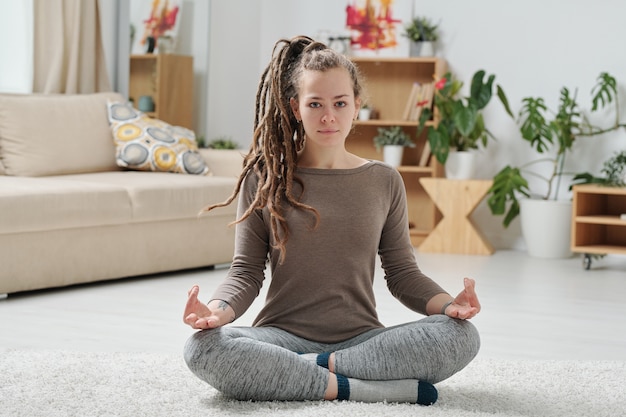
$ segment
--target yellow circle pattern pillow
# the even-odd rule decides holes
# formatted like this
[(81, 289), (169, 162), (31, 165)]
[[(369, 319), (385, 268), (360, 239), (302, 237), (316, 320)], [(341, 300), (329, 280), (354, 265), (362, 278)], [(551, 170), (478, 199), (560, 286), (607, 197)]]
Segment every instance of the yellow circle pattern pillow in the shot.
[(108, 115), (116, 146), (116, 161), (118, 166), (134, 170), (167, 172), (202, 175), (209, 175), (209, 169), (198, 151), (194, 131), (178, 126), (173, 126), (163, 121), (151, 118), (138, 110), (134, 109), (129, 103), (114, 102), (108, 101)]

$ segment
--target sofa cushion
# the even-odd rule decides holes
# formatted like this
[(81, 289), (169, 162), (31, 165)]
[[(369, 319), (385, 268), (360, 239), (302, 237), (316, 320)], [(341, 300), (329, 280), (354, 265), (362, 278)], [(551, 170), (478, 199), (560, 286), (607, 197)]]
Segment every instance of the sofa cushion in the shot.
[(132, 205), (127, 190), (119, 185), (102, 183), (83, 183), (65, 180), (61, 177), (48, 177), (40, 178), (0, 176), (0, 232), (5, 233), (16, 233), (93, 226), (97, 226), (129, 223), (132, 219)]
[(143, 171), (150, 171), (205, 175), (209, 173), (209, 169), (201, 156), (197, 151), (197, 146), (194, 131), (178, 126), (173, 126), (163, 121), (151, 118), (138, 110), (134, 109), (129, 103), (115, 102), (109, 101), (108, 106), (108, 115), (116, 146), (116, 162), (121, 167)]
[(93, 94), (64, 95), (60, 94), (0, 94), (0, 158), (8, 175), (19, 176), (43, 176), (85, 172), (108, 171), (120, 169), (115, 164), (115, 150), (110, 129), (107, 120), (107, 99), (123, 99), (118, 93), (97, 93)]
[[(176, 175), (171, 173), (128, 171), (126, 172), (107, 172), (57, 177), (69, 181), (83, 182), (93, 184), (100, 184), (124, 188), (127, 192), (132, 203), (132, 220), (136, 222), (143, 222), (197, 217), (203, 207), (226, 200), (231, 194), (237, 182), (237, 178), (208, 176), (186, 175)], [(206, 215), (236, 215), (236, 203), (211, 211)]]

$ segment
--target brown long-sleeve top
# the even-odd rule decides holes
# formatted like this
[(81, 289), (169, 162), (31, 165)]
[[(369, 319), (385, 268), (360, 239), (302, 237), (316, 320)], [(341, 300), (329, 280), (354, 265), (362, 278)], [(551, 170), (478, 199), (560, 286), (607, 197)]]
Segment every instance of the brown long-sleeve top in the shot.
[[(264, 307), (254, 322), (254, 326), (274, 326), (310, 340), (327, 343), (333, 343), (348, 339), (366, 331), (383, 326), (378, 319), (373, 288), (376, 254), (380, 255), (387, 285), (391, 293), (406, 306), (419, 313), (426, 314), (426, 304), (434, 296), (445, 291), (418, 268), (409, 235), (406, 199), (402, 178), (396, 170), (373, 160), (355, 169), (318, 169), (298, 168), (297, 175), (305, 185), (301, 201), (317, 209), (320, 216), (318, 227), (313, 229), (315, 218), (310, 212), (291, 208), (285, 210), (290, 232), (284, 262), (279, 264), (280, 253), (272, 244), (268, 209), (259, 210), (236, 227), (235, 255), (227, 277), (211, 298), (226, 301), (239, 317), (247, 310), (259, 292), (265, 277), (264, 271), (268, 255), (271, 269), (271, 281)], [(256, 188), (256, 177), (250, 174), (245, 180), (240, 196), (238, 210), (240, 216), (251, 202)], [(299, 185), (294, 187), (297, 193), (302, 190)]]

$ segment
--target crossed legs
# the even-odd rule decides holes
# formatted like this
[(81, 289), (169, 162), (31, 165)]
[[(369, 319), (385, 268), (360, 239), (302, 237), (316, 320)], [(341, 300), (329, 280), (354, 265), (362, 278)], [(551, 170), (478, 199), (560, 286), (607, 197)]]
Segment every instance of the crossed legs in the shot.
[[(189, 340), (185, 348), (185, 358), (189, 367), (194, 374), (228, 396), (244, 400), (305, 400), (336, 399), (338, 394), (337, 381), (343, 377), (372, 382), (380, 381), (391, 387), (390, 382), (400, 380), (424, 381), (433, 384), (442, 381), (465, 367), (477, 354), (480, 344), (478, 333), (470, 322), (453, 319), (442, 315), (434, 315), (418, 321), (388, 328), (372, 330), (341, 343), (329, 344), (314, 342), (296, 336), (277, 328), (265, 327), (255, 328), (230, 326), (197, 332)], [(299, 354), (330, 352), (327, 369)], [(366, 400), (355, 389), (360, 389), (358, 384), (353, 384), (350, 399)]]

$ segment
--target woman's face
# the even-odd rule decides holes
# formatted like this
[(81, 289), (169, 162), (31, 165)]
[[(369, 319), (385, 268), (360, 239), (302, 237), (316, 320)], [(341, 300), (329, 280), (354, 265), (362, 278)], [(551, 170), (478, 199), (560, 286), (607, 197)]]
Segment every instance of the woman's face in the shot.
[(343, 146), (344, 142), (352, 127), (352, 123), (357, 116), (360, 105), (360, 99), (355, 99), (352, 87), (352, 80), (348, 71), (343, 68), (335, 68), (325, 71), (319, 71), (305, 70), (302, 75), (299, 91), (299, 100), (291, 99), (291, 106), (296, 118), (302, 121), (307, 140), (307, 146), (314, 145), (325, 147)]

